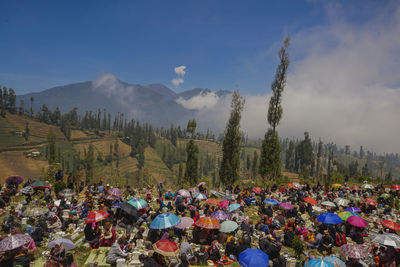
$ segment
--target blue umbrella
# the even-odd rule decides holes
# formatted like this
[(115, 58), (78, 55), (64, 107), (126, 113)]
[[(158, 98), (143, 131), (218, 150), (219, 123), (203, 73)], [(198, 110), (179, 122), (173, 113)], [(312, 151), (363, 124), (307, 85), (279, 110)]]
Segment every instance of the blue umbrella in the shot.
[(260, 267), (265, 267), (269, 265), (269, 256), (259, 249), (253, 249), (249, 248), (240, 253), (239, 256), (239, 264), (240, 264), (245, 267), (251, 267), (255, 266)]
[(322, 260), (320, 259), (313, 259), (311, 260), (304, 264), (305, 267), (335, 267), (331, 262)]
[(200, 193), (196, 193), (192, 196), (195, 198), (201, 200), (206, 200), (207, 198), (204, 194)]
[(232, 212), (238, 209), (239, 207), (240, 209), (240, 204), (234, 203), (236, 204), (233, 204), (229, 205), (228, 210), (228, 212)]
[(324, 257), (323, 259), (325, 262), (329, 262), (336, 266), (345, 267), (346, 267), (346, 266), (345, 262), (344, 262), (338, 258), (333, 256), (326, 256), (328, 257)]
[(343, 222), (341, 218), (336, 214), (332, 213), (323, 213), (317, 217), (317, 221), (322, 223), (329, 224), (338, 224)]
[(355, 207), (348, 207), (350, 208), (346, 208), (345, 211), (354, 212), (354, 213), (358, 212), (362, 212), (361, 211), (359, 208)]
[(265, 199), (264, 202), (265, 204), (272, 205), (279, 205), (279, 201), (278, 201), (274, 199)]
[(152, 229), (165, 229), (173, 227), (179, 224), (181, 221), (175, 214), (167, 213), (163, 213), (165, 214), (160, 214), (151, 222), (150, 227)]
[(114, 202), (111, 207), (112, 208), (118, 209), (122, 207), (120, 207), (120, 202)]
[(143, 199), (132, 199), (128, 201), (129, 204), (133, 206), (137, 209), (139, 210), (144, 208), (148, 205), (146, 201)]

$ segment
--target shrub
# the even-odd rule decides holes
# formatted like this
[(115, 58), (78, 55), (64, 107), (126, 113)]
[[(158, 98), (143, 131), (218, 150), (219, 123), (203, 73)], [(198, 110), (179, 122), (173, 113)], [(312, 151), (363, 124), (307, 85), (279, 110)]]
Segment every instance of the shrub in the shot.
[(66, 188), (66, 183), (63, 181), (57, 181), (53, 184), (54, 186), (54, 190), (56, 195), (64, 189)]

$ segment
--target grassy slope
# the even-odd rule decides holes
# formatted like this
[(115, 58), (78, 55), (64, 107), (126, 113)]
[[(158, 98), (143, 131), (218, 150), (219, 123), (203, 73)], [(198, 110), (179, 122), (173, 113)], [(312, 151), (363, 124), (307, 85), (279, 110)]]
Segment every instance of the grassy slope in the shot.
[(145, 158), (145, 168), (147, 168), (151, 174), (158, 182), (162, 182), (167, 181), (172, 182), (172, 183), (177, 180), (173, 172), (168, 168), (154, 149), (150, 147), (147, 147), (144, 154)]

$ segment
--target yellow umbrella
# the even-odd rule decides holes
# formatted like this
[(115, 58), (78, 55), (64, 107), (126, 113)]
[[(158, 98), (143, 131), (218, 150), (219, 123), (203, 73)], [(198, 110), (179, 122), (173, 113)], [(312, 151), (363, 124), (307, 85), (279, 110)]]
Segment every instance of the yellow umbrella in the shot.
[(339, 184), (334, 184), (331, 186), (336, 187), (341, 187), (343, 185)]

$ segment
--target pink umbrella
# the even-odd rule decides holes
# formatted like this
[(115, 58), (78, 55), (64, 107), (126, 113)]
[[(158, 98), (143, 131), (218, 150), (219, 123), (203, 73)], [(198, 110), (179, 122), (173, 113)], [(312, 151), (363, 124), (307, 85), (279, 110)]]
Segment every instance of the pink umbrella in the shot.
[(287, 210), (289, 210), (293, 209), (293, 208), (292, 204), (291, 204), (287, 202), (284, 202), (280, 204), (281, 207)]
[(193, 188), (189, 188), (189, 191), (192, 193), (198, 193), (199, 191), (197, 187)]
[(196, 186), (198, 187), (206, 185), (206, 182), (201, 182)]
[(180, 189), (178, 192), (178, 194), (186, 198), (192, 197), (191, 196), (191, 195), (189, 191), (184, 189)]
[(194, 224), (194, 220), (192, 218), (188, 217), (182, 217), (181, 220), (181, 222), (177, 225), (174, 227), (181, 229), (187, 228), (193, 225)]
[(226, 207), (226, 209), (229, 205), (229, 201), (227, 200), (223, 200), (222, 202), (221, 200), (219, 204), (220, 208)]
[(356, 259), (366, 258), (364, 257), (368, 256), (368, 250), (364, 247), (360, 245), (356, 244), (346, 244), (340, 247), (341, 254), (344, 256)]
[(367, 222), (365, 220), (360, 217), (356, 216), (350, 216), (347, 220), (347, 222), (354, 226), (358, 227), (363, 228), (367, 226)]

